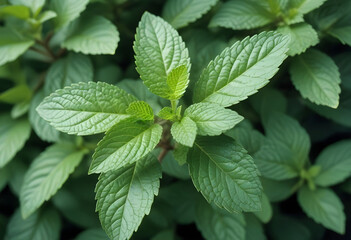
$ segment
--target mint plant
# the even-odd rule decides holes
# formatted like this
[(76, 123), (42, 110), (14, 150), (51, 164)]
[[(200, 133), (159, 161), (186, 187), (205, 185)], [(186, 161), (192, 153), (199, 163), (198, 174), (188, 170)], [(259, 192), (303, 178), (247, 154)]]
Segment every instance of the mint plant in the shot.
[[(179, 100), (186, 90), (189, 80), (190, 60), (187, 48), (175, 29), (163, 20), (149, 13), (145, 13), (138, 26), (134, 44), (136, 66), (142, 80), (151, 92), (170, 101), (170, 107), (162, 108), (156, 119), (150, 105), (115, 86), (100, 82), (78, 83), (57, 91), (44, 99), (37, 109), (40, 115), (57, 129), (69, 134), (88, 135), (106, 132), (105, 136), (97, 145), (90, 168), (88, 173), (101, 173), (96, 189), (97, 208), (102, 226), (111, 239), (123, 239), (130, 238), (132, 234), (139, 226), (144, 215), (149, 213), (154, 197), (158, 192), (161, 169), (155, 158), (150, 152), (156, 147), (161, 140), (172, 147), (171, 139), (160, 139), (170, 134), (177, 143), (184, 147), (181, 151), (187, 151), (186, 160), (192, 180), (197, 190), (202, 193), (206, 200), (232, 213), (244, 211), (259, 211), (261, 207), (261, 198), (262, 188), (258, 178), (258, 171), (252, 159), (243, 148), (230, 138), (223, 136), (213, 138), (205, 136), (216, 136), (233, 127), (243, 119), (235, 111), (225, 108), (245, 99), (267, 84), (285, 58), (289, 39), (273, 32), (265, 32), (243, 40), (226, 49), (211, 62), (204, 70), (196, 85), (193, 98), (194, 104), (188, 107), (178, 106)], [(22, 203), (34, 201), (30, 197)], [(233, 89), (240, 89), (236, 93)], [(161, 154), (158, 159), (162, 161)], [(250, 81), (250, 85), (245, 84)]]
[(350, 234), (349, 217), (351, 187), (350, 128), (351, 111), (350, 100), (351, 92), (349, 21), (350, 3), (346, 0), (246, 0), (166, 0), (131, 1), (121, 0), (0, 0), (0, 240), (33, 240), (62, 239), (85, 240), (109, 239), (164, 240), (171, 239), (266, 240), (301, 239), (312, 240), (347, 239)]

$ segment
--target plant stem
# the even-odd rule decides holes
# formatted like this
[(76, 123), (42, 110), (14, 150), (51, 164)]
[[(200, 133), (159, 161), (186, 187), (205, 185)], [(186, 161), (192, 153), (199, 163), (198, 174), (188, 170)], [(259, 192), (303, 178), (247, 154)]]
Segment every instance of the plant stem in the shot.
[(177, 107), (177, 100), (170, 100), (171, 102), (171, 106), (173, 114), (174, 113), (176, 113)]

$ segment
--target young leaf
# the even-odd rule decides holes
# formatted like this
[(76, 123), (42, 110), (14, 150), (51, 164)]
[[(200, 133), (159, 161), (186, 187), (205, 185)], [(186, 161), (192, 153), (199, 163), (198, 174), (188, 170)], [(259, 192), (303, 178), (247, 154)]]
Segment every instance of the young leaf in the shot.
[(190, 118), (195, 122), (198, 129), (198, 135), (208, 135), (212, 136), (219, 135), (225, 131), (232, 128), (241, 121), (243, 120), (243, 117), (237, 114), (236, 112), (229, 109), (226, 109), (216, 104), (210, 103), (198, 103), (190, 106), (186, 109), (184, 115)]
[(144, 216), (149, 214), (154, 197), (158, 194), (161, 175), (161, 167), (154, 156), (150, 154), (138, 161), (117, 170), (101, 174), (96, 189), (96, 195), (97, 203), (96, 210), (99, 211), (99, 217), (103, 228), (107, 234), (111, 239), (122, 240), (130, 238), (133, 232), (137, 230)]
[(90, 167), (89, 173), (95, 173), (106, 172), (112, 170), (116, 170), (126, 165), (137, 161), (153, 150), (160, 140), (162, 133), (162, 127), (156, 123), (152, 125), (138, 122), (122, 121), (114, 126), (107, 132), (105, 137), (100, 141), (93, 156), (93, 160)]
[(289, 50), (287, 53), (288, 55), (293, 56), (305, 52), (309, 47), (314, 46), (319, 43), (318, 33), (314, 30), (312, 26), (306, 23), (299, 23), (301, 24), (297, 24), (289, 26), (283, 26), (277, 29), (277, 31), (285, 35), (289, 36), (291, 40), (290, 43)]
[(266, 85), (271, 77), (278, 71), (278, 67), (286, 57), (286, 53), (288, 49), (289, 38), (280, 34), (272, 32), (263, 32), (250, 38), (248, 37), (241, 41), (236, 42), (233, 46), (227, 48), (218, 56), (204, 69), (198, 82), (196, 83), (193, 98), (194, 102), (207, 102), (216, 103), (224, 107), (232, 105), (240, 101), (257, 92), (258, 89)]
[(0, 115), (0, 168), (4, 167), (16, 154), (20, 150), (22, 149), (25, 143), (29, 137), (31, 130), (29, 122), (24, 119), (13, 120), (9, 115)]
[(86, 152), (84, 151), (77, 151), (75, 145), (66, 143), (59, 143), (48, 148), (35, 159), (26, 173), (24, 179), (20, 195), (20, 199), (22, 216), (26, 218), (39, 208), (43, 203), (51, 198), (61, 187), (80, 162)]
[(288, 6), (289, 9), (296, 9), (299, 13), (304, 14), (305, 14), (311, 11), (320, 7), (326, 0), (290, 0)]
[(6, 5), (0, 7), (0, 18), (8, 16), (13, 16), (20, 19), (25, 19), (23, 20), (30, 18), (30, 14), (31, 14), (30, 10), (27, 6), (19, 5), (12, 5), (6, 6)]
[(153, 110), (152, 109), (149, 104), (143, 101), (135, 101), (137, 102), (132, 102), (127, 109), (126, 112), (131, 115), (141, 120), (153, 120), (154, 118)]
[(164, 6), (162, 15), (165, 20), (171, 24), (174, 28), (178, 29), (184, 27), (200, 18), (206, 13), (216, 4), (218, 0), (167, 0)]
[[(134, 45), (136, 68), (141, 78), (152, 93), (153, 93), (164, 98), (168, 98), (170, 90), (167, 81), (168, 76), (172, 71), (174, 69), (180, 66), (184, 65), (189, 72), (190, 68), (190, 60), (188, 55), (188, 51), (185, 47), (185, 45), (175, 29), (162, 19), (147, 12), (144, 13), (137, 29)], [(172, 38), (172, 42), (168, 40)]]
[(43, 91), (39, 91), (32, 99), (29, 110), (29, 120), (34, 131), (43, 141), (54, 142), (58, 141), (60, 136), (60, 132), (58, 131), (42, 118), (40, 116), (36, 110), (38, 106), (42, 101), (44, 99), (44, 95)]
[(298, 121), (284, 114), (276, 112), (271, 112), (268, 117), (265, 118), (263, 123), (265, 129), (266, 135), (269, 139), (277, 144), (285, 145), (289, 149), (291, 150), (292, 156), (290, 163), (297, 169), (302, 169), (306, 163), (310, 149), (311, 145), (310, 139), (308, 134), (304, 128), (302, 128)]
[(101, 82), (89, 82), (87, 83), (78, 83), (57, 91), (44, 99), (37, 109), (39, 115), (47, 121), (58, 130), (71, 134), (84, 135), (94, 134), (104, 132), (120, 121), (131, 116), (125, 112), (129, 105), (129, 104), (137, 100), (136, 98), (118, 87)]
[(93, 67), (89, 57), (83, 55), (77, 54), (69, 54), (68, 57), (59, 60), (52, 64), (47, 73), (44, 86), (44, 92), (46, 96), (57, 90), (65, 87), (70, 85), (74, 83), (85, 82), (93, 81)]
[(335, 193), (331, 190), (327, 188), (319, 188), (313, 191), (308, 188), (309, 187), (303, 186), (298, 192), (298, 199), (299, 203), (306, 214), (317, 222), (321, 224), (328, 229), (330, 229), (340, 234), (344, 234), (345, 230), (345, 214), (343, 210), (343, 204)]
[(27, 38), (23, 36), (11, 29), (6, 27), (0, 27), (0, 66), (8, 62), (10, 62), (16, 59), (26, 51), (30, 46), (34, 44), (34, 40)]
[(351, 170), (349, 166), (351, 166), (351, 140), (344, 140), (346, 141), (341, 141), (331, 145), (324, 149), (317, 159), (314, 165), (321, 166), (321, 172), (317, 176), (314, 181), (318, 185), (325, 187), (334, 185), (343, 181), (351, 175)]
[(161, 109), (157, 115), (161, 118), (167, 120), (175, 120), (177, 117), (175, 113), (173, 111), (171, 107), (165, 107)]
[(220, 136), (218, 137), (198, 137), (194, 144), (194, 147), (189, 150), (187, 161), (189, 165), (189, 169), (192, 180), (197, 190), (201, 192), (208, 202), (212, 203), (233, 213), (243, 211), (261, 211), (261, 198), (262, 188), (258, 176), (258, 171), (252, 159), (243, 148), (232, 139), (226, 136)]
[(251, 29), (263, 26), (273, 21), (275, 16), (270, 13), (264, 1), (256, 0), (244, 0), (246, 1), (238, 0), (230, 0), (222, 5), (218, 12), (214, 16), (210, 23), (210, 27), (223, 27), (232, 29), (236, 30)]
[(29, 7), (32, 11), (33, 15), (36, 16), (41, 10), (45, 3), (45, 0), (9, 0), (9, 2), (13, 5), (23, 5)]
[(243, 215), (239, 213), (232, 214), (227, 212), (224, 210), (214, 206), (209, 205), (205, 201), (201, 201), (197, 208), (195, 222), (197, 227), (200, 231), (205, 239), (209, 240), (216, 239), (245, 240), (245, 220)]
[(327, 55), (315, 49), (310, 49), (310, 50), (294, 59), (291, 65), (290, 72), (292, 81), (297, 90), (299, 90), (302, 96), (317, 104), (325, 105), (333, 108), (337, 108), (339, 104), (340, 84), (340, 76), (338, 68), (332, 59)]
[(187, 160), (187, 156), (189, 149), (189, 148), (185, 146), (180, 144), (176, 144), (174, 150), (172, 151), (174, 158), (178, 163), (181, 166), (185, 164)]
[(186, 66), (184, 65), (178, 66), (180, 67), (175, 68), (168, 74), (167, 79), (167, 84), (169, 88), (169, 94), (168, 99), (172, 100), (176, 100), (182, 97), (188, 85), (189, 81), (189, 74)]
[(269, 179), (276, 180), (284, 180), (294, 178), (298, 176), (300, 170), (295, 167), (294, 153), (284, 144), (279, 142), (274, 142), (270, 140), (266, 140), (266, 142), (254, 156), (255, 162), (263, 176)]
[(57, 16), (54, 21), (55, 23), (56, 29), (58, 29), (67, 25), (74, 20), (84, 11), (86, 7), (89, 2), (89, 0), (52, 0), (51, 2), (50, 9), (57, 13)]
[(67, 37), (61, 45), (62, 47), (76, 52), (80, 52), (84, 54), (91, 54), (95, 55), (104, 54), (115, 54), (116, 49), (119, 41), (119, 34), (116, 28), (110, 21), (103, 17), (99, 16), (95, 16), (91, 17), (86, 17), (77, 19), (69, 25), (68, 33)]
[(196, 136), (197, 132), (197, 128), (196, 124), (191, 118), (187, 117), (182, 117), (181, 121), (173, 123), (172, 127), (171, 128), (171, 133), (174, 139), (179, 143), (185, 146), (192, 147), (194, 143)]
[(60, 216), (56, 211), (52, 209), (45, 210), (35, 213), (25, 220), (23, 219), (19, 210), (17, 210), (11, 218), (7, 227), (7, 232), (5, 238), (7, 240), (22, 240), (26, 239), (31, 240), (59, 240), (61, 225)]

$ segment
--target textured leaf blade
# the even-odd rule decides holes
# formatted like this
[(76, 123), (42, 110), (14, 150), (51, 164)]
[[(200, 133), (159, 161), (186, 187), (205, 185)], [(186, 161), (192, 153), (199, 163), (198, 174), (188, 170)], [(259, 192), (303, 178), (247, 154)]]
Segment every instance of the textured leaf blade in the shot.
[(31, 129), (30, 125), (28, 121), (24, 119), (16, 120), (12, 119), (9, 115), (0, 115), (0, 167), (4, 167), (8, 162), (12, 160), (12, 159), (18, 151), (22, 149), (25, 143), (30, 135)]
[(218, 0), (168, 0), (165, 4), (163, 10), (162, 15), (165, 20), (171, 24), (174, 28), (178, 29), (186, 26), (190, 23), (194, 22), (207, 12), (216, 4)]
[(47, 73), (44, 86), (44, 92), (46, 96), (57, 90), (65, 87), (70, 85), (74, 83), (85, 82), (93, 81), (93, 67), (89, 57), (83, 55), (77, 54), (69, 54), (68, 57), (59, 60), (52, 64)]
[(324, 189), (320, 188), (313, 191), (309, 189), (305, 186), (299, 190), (298, 195), (298, 200), (300, 205), (307, 215), (313, 219), (318, 223), (320, 223), (325, 227), (334, 231), (340, 234), (344, 234), (345, 230), (345, 214), (343, 210), (343, 205), (339, 198), (332, 190), (326, 188)]
[(232, 29), (236, 30), (251, 29), (263, 26), (273, 21), (274, 19), (274, 15), (270, 14), (269, 10), (263, 1), (257, 0), (248, 0), (244, 1), (238, 0), (230, 0), (222, 5), (221, 7), (212, 19), (210, 23), (210, 27), (223, 27)]
[(84, 11), (86, 7), (89, 2), (89, 0), (55, 0), (51, 1), (50, 9), (56, 12), (57, 16), (54, 21), (57, 29), (58, 29), (67, 25), (78, 17), (79, 17), (80, 13)]
[(119, 34), (116, 28), (110, 21), (103, 17), (99, 16), (94, 16), (89, 18), (80, 18), (71, 23), (69, 27), (69, 33), (67, 37), (64, 41), (61, 46), (68, 49), (76, 52), (80, 52), (84, 54), (91, 54), (95, 55), (104, 54), (115, 54), (116, 49), (119, 41)]
[(87, 135), (105, 132), (118, 122), (131, 116), (125, 112), (129, 105), (129, 104), (137, 100), (136, 98), (117, 87), (101, 82), (89, 82), (87, 83), (78, 83), (57, 91), (44, 99), (37, 109), (39, 115), (47, 121), (58, 130), (71, 134)]
[(197, 138), (193, 148), (189, 150), (187, 161), (189, 165), (189, 169), (192, 180), (197, 190), (201, 192), (208, 202), (213, 202), (218, 206), (234, 213), (240, 211), (261, 211), (261, 198), (262, 188), (258, 176), (258, 171), (252, 159), (243, 148), (232, 139), (226, 136), (209, 138), (203, 137)]
[(272, 32), (263, 32), (250, 38), (248, 37), (241, 41), (236, 42), (233, 46), (227, 48), (218, 56), (205, 68), (196, 84), (193, 98), (194, 102), (207, 102), (216, 103), (224, 107), (232, 105), (240, 101), (257, 92), (258, 89), (266, 85), (271, 77), (278, 71), (278, 67), (286, 57), (286, 53), (288, 49), (289, 38), (280, 34)]
[(149, 214), (154, 197), (159, 192), (159, 182), (162, 172), (160, 165), (155, 158), (151, 154), (134, 163), (117, 170), (104, 173), (99, 177), (99, 181), (96, 187), (96, 195), (97, 203), (96, 210), (99, 211), (99, 218), (105, 231), (111, 239), (122, 240), (130, 238), (134, 231), (136, 231), (142, 220), (145, 215)]
[(296, 169), (302, 169), (306, 163), (309, 153), (311, 145), (310, 137), (304, 128), (300, 125), (298, 121), (282, 113), (276, 112), (270, 112), (268, 117), (264, 119), (264, 122), (263, 122), (267, 138), (276, 143), (276, 144), (285, 145), (291, 152), (291, 158), (290, 164)]
[(149, 104), (143, 101), (135, 101), (137, 102), (132, 102), (127, 109), (126, 112), (131, 115), (141, 120), (153, 120), (154, 118), (153, 110), (152, 109)]
[(198, 103), (190, 106), (186, 109), (184, 115), (192, 119), (196, 123), (198, 130), (198, 135), (208, 135), (212, 136), (219, 135), (225, 131), (232, 128), (241, 121), (243, 120), (243, 117), (236, 113), (236, 112), (229, 109), (226, 109), (216, 104), (210, 103)]
[[(144, 83), (149, 89), (153, 93), (164, 98), (168, 98), (170, 90), (166, 79), (173, 69), (183, 65), (186, 66), (188, 72), (190, 69), (190, 61), (188, 52), (182, 39), (174, 28), (162, 19), (147, 12), (143, 15), (138, 27), (134, 44), (135, 58), (136, 68), (140, 76)], [(167, 40), (172, 38), (172, 41)]]
[(48, 209), (34, 214), (25, 220), (23, 219), (19, 210), (17, 210), (11, 218), (7, 227), (7, 232), (5, 238), (7, 240), (49, 240), (59, 240), (60, 231), (61, 225), (60, 218), (58, 213), (52, 209)]
[(324, 149), (317, 159), (315, 165), (321, 166), (321, 171), (314, 180), (316, 184), (325, 187), (331, 186), (341, 182), (347, 178), (351, 175), (351, 171), (349, 167), (351, 164), (351, 140), (344, 140), (346, 141), (341, 141), (331, 145)]
[(170, 90), (168, 91), (170, 91), (168, 99), (172, 100), (176, 100), (182, 97), (188, 85), (189, 81), (189, 74), (186, 66), (185, 65), (181, 65), (170, 72), (167, 77), (167, 84)]
[(160, 140), (162, 133), (162, 127), (157, 124), (150, 125), (145, 123), (122, 121), (114, 126), (107, 132), (105, 137), (100, 141), (93, 156), (93, 160), (89, 172), (92, 173), (106, 172), (112, 170), (116, 170), (126, 165), (137, 161), (153, 150)]
[(182, 117), (181, 121), (173, 123), (172, 127), (171, 128), (171, 133), (174, 139), (179, 143), (185, 146), (192, 147), (196, 137), (197, 132), (197, 128), (196, 124), (191, 118), (187, 117)]
[(336, 65), (330, 57), (318, 50), (310, 49), (308, 52), (296, 57), (292, 63), (290, 70), (291, 78), (296, 89), (299, 90), (302, 96), (319, 105), (325, 105), (336, 109), (339, 104), (339, 95), (341, 91), (340, 86), (340, 74)]
[(10, 62), (16, 59), (26, 51), (30, 46), (34, 44), (34, 40), (28, 39), (22, 36), (18, 33), (11, 29), (6, 27), (0, 27), (0, 66), (8, 62)]
[(277, 31), (285, 35), (289, 36), (291, 40), (289, 48), (288, 55), (293, 56), (305, 52), (309, 47), (317, 45), (319, 41), (318, 35), (311, 25), (304, 23), (300, 23), (302, 24), (297, 24), (290, 26), (286, 26), (280, 27)]
[(34, 160), (29, 169), (25, 175), (20, 195), (21, 210), (24, 218), (28, 217), (46, 201), (50, 199), (61, 187), (83, 158), (85, 151), (77, 151), (75, 146), (72, 144), (59, 143), (48, 148)]
[(201, 201), (196, 210), (195, 221), (197, 227), (200, 231), (205, 239), (209, 240), (214, 239), (222, 239), (241, 240), (245, 240), (245, 220), (243, 215), (238, 213), (232, 214), (229, 213), (224, 210), (217, 208), (219, 207), (212, 206), (203, 201)]

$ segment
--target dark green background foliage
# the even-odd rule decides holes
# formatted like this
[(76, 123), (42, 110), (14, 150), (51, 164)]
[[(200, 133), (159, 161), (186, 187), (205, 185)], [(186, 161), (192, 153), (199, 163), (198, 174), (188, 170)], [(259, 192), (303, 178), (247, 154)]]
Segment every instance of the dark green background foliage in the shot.
[(0, 0), (0, 240), (40, 240), (73, 239), (77, 240), (128, 239), (175, 240), (180, 239), (235, 240), (294, 240), (351, 239), (351, 14), (351, 0), (226, 0)]

